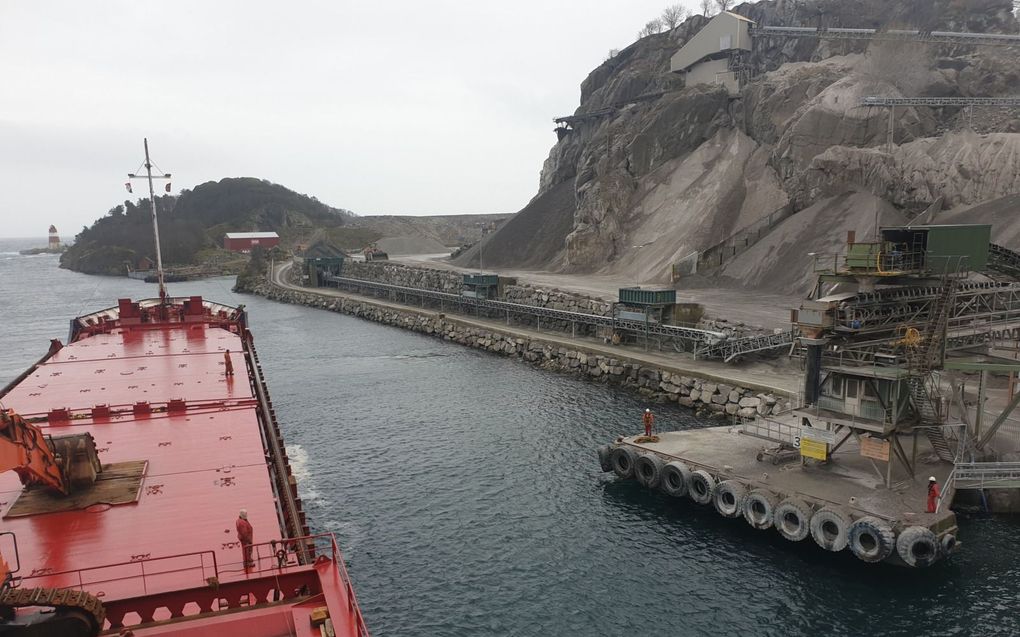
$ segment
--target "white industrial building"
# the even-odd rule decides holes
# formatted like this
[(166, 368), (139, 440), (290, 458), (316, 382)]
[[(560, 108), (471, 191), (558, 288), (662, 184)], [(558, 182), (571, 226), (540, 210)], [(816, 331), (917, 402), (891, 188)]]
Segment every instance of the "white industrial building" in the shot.
[(671, 71), (685, 73), (687, 87), (699, 84), (719, 84), (725, 86), (732, 97), (738, 96), (741, 88), (741, 77), (738, 69), (744, 53), (752, 50), (750, 30), (754, 22), (742, 16), (724, 10), (712, 19), (671, 58)]

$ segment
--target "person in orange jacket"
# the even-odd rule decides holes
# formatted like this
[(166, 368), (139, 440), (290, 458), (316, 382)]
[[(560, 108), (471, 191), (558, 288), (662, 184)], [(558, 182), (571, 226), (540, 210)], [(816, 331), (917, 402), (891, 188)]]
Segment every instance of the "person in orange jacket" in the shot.
[(941, 493), (936, 478), (932, 475), (929, 479), (928, 486), (927, 511), (929, 513), (935, 513), (937, 509), (938, 503), (941, 497)]
[(643, 421), (645, 432), (645, 436), (651, 436), (654, 424), (655, 419), (653, 414), (650, 409), (646, 408), (645, 412), (643, 415)]
[(255, 565), (252, 557), (253, 547), (253, 528), (247, 518), (247, 511), (241, 508), (236, 523), (237, 537), (242, 546), (242, 550), (244, 565), (247, 570)]

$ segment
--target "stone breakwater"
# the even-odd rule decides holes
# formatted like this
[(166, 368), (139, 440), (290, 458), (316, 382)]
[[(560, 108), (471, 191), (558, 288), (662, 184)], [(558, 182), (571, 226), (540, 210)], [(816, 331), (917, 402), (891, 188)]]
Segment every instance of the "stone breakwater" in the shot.
[(421, 333), (459, 344), (518, 359), (548, 370), (574, 374), (590, 380), (631, 388), (655, 403), (674, 402), (698, 411), (725, 417), (751, 418), (769, 415), (789, 408), (787, 397), (680, 373), (628, 357), (625, 351), (614, 357), (588, 349), (580, 345), (570, 347), (535, 336), (523, 336), (490, 328), (483, 328), (444, 314), (407, 308), (398, 309), (354, 298), (330, 296), (284, 288), (263, 281), (253, 286), (238, 287), (235, 291), (253, 293), (275, 301), (297, 304), (346, 314), (360, 318)]

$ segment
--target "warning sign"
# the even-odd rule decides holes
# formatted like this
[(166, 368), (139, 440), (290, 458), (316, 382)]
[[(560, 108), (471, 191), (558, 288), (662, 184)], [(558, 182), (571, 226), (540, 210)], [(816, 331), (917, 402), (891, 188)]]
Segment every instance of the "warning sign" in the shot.
[(800, 442), (800, 448), (801, 456), (811, 458), (822, 460), (827, 460), (827, 444), (806, 438), (802, 438)]
[(865, 457), (871, 458), (888, 462), (890, 454), (890, 443), (886, 440), (872, 438), (868, 436), (865, 436), (860, 439), (860, 454)]

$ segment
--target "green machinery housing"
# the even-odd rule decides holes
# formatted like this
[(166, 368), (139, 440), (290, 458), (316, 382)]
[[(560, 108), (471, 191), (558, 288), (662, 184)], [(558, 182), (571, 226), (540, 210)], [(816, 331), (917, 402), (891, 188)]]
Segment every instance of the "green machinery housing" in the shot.
[(848, 236), (845, 254), (819, 258), (816, 254), (816, 271), (827, 272), (820, 278), (830, 281), (845, 281), (863, 277), (886, 279), (929, 277), (935, 278), (961, 273), (984, 270), (988, 264), (991, 238), (991, 226), (980, 224), (882, 227), (877, 240), (858, 241), (852, 231)]
[(503, 283), (498, 275), (490, 274), (464, 274), (463, 279), (461, 295), (465, 297), (478, 299), (493, 300), (501, 298), (503, 290)]
[(702, 317), (704, 308), (700, 304), (688, 303), (677, 303), (675, 288), (653, 288), (629, 287), (619, 289), (619, 299), (614, 309), (614, 315), (617, 320), (625, 320), (674, 325), (691, 325), (697, 323)]

